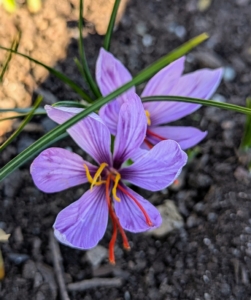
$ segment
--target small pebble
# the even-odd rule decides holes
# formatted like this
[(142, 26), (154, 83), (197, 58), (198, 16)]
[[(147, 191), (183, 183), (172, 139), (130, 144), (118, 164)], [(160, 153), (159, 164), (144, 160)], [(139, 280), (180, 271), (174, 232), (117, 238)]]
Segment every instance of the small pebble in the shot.
[(48, 132), (57, 126), (57, 124), (50, 119), (48, 118), (44, 118), (40, 121), (43, 128), (45, 132)]
[(0, 227), (2, 230), (6, 230), (6, 226), (7, 227), (5, 222), (0, 222)]
[(207, 217), (208, 221), (214, 223), (217, 219), (218, 217), (216, 213), (212, 212), (210, 212)]
[(142, 39), (142, 42), (145, 47), (148, 47), (152, 45), (153, 43), (153, 37), (151, 35), (147, 34), (145, 34)]
[(245, 232), (249, 234), (251, 234), (251, 227), (245, 227)]
[(221, 294), (224, 296), (228, 296), (230, 294), (231, 290), (230, 286), (228, 286), (230, 285), (226, 283), (222, 283), (220, 290)]
[(14, 264), (19, 265), (23, 263), (29, 259), (29, 256), (25, 254), (9, 253), (8, 256), (9, 260), (14, 263)]
[(203, 280), (207, 285), (210, 281), (211, 280), (207, 277), (209, 276), (203, 275)]
[(198, 223), (198, 219), (197, 216), (193, 215), (192, 215), (190, 216), (189, 216), (186, 222), (187, 227), (190, 228), (197, 226), (199, 222)]
[(87, 261), (91, 264), (93, 268), (97, 268), (101, 263), (103, 260), (103, 259), (107, 257), (107, 249), (105, 247), (98, 245), (96, 247), (92, 249), (87, 251), (86, 253), (86, 257)]
[(20, 226), (16, 227), (18, 228), (15, 228), (13, 235), (14, 239), (17, 244), (21, 244), (23, 241), (23, 237), (22, 230)]
[(185, 27), (180, 25), (179, 25), (175, 28), (174, 32), (177, 37), (181, 39), (183, 39), (186, 35), (187, 32)]
[(207, 238), (204, 238), (203, 241), (205, 245), (209, 246), (211, 244), (211, 240)]
[(221, 102), (225, 103), (226, 102), (226, 98), (220, 94), (215, 94), (212, 98), (212, 100), (219, 102)]
[(12, 198), (18, 193), (19, 189), (20, 188), (22, 184), (22, 180), (21, 171), (17, 170), (14, 172), (4, 180), (4, 193), (6, 197)]
[(22, 274), (24, 278), (29, 279), (33, 279), (35, 275), (37, 270), (36, 266), (34, 262), (30, 260), (28, 260), (24, 265)]
[(36, 272), (35, 276), (34, 277), (34, 286), (33, 284), (34, 288), (35, 288), (39, 287), (43, 282), (43, 278), (40, 272)]
[(206, 11), (211, 5), (212, 0), (198, 0), (197, 5), (198, 10), (202, 12)]
[(230, 82), (234, 80), (236, 76), (236, 72), (232, 67), (228, 66), (227, 65), (224, 69), (223, 78), (225, 82)]
[(201, 202), (198, 202), (194, 207), (195, 211), (198, 212), (203, 212), (205, 208), (205, 204)]
[(211, 298), (210, 294), (206, 293), (204, 293), (204, 299), (207, 300), (211, 300)]
[(143, 22), (139, 22), (136, 26), (136, 31), (138, 35), (144, 36), (147, 31), (147, 27), (145, 23)]
[(131, 298), (129, 291), (126, 291), (124, 294), (124, 300), (130, 300)]
[(36, 141), (34, 140), (36, 139), (31, 138), (30, 136), (26, 135), (24, 135), (23, 133), (22, 138), (19, 139), (17, 143), (17, 147), (18, 153), (20, 153), (27, 148)]

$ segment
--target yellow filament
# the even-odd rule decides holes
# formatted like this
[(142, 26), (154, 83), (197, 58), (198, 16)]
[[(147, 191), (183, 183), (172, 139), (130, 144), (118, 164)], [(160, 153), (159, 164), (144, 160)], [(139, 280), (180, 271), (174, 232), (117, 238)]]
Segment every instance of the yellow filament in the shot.
[(85, 163), (84, 166), (86, 173), (87, 178), (89, 183), (92, 183), (93, 181), (93, 179), (90, 173), (87, 165)]
[(147, 119), (147, 123), (150, 127), (151, 124), (150, 113), (148, 110), (145, 110), (145, 114)]
[[(101, 174), (105, 167), (109, 166), (108, 165), (107, 163), (101, 163), (99, 168), (95, 174), (93, 179), (91, 183), (91, 189), (90, 187), (91, 191), (94, 185), (99, 185), (97, 181), (99, 178)], [(99, 182), (101, 182), (100, 180)]]
[(119, 202), (120, 202), (120, 199), (116, 194), (118, 183), (121, 178), (121, 175), (118, 173), (116, 173), (116, 176), (114, 181), (114, 185), (112, 191), (113, 198)]

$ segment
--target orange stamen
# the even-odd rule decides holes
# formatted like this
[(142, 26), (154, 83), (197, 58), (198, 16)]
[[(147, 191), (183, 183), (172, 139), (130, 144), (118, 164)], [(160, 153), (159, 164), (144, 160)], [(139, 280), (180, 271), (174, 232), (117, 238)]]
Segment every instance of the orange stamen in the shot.
[(125, 189), (120, 185), (118, 185), (118, 187), (121, 191), (132, 199), (136, 204), (142, 212), (146, 220), (146, 222), (149, 226), (153, 226), (153, 224), (150, 219), (147, 213), (143, 207), (134, 196), (133, 196)]

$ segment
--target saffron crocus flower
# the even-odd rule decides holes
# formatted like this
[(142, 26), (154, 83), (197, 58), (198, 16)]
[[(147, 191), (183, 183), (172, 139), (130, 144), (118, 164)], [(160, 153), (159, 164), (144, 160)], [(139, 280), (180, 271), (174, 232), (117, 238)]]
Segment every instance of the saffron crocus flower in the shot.
[[(124, 180), (133, 184), (152, 191), (160, 190), (168, 186), (176, 179), (187, 159), (186, 155), (175, 141), (163, 141), (142, 155), (129, 167), (123, 167), (123, 163), (134, 156), (145, 137), (146, 131), (146, 117), (139, 97), (135, 94), (130, 100), (122, 104), (119, 113), (113, 155), (111, 151), (110, 131), (99, 116), (93, 113), (70, 128), (68, 132), (78, 145), (96, 161), (96, 165), (87, 162), (78, 155), (61, 148), (50, 148), (42, 152), (33, 162), (31, 166), (31, 174), (36, 185), (41, 190), (48, 193), (61, 191), (71, 187), (89, 182), (91, 184), (90, 188), (81, 198), (64, 209), (58, 214), (54, 226), (54, 232), (57, 239), (64, 244), (80, 249), (88, 249), (94, 247), (104, 235), (107, 225), (109, 213), (113, 224), (113, 232), (109, 248), (109, 259), (114, 264), (114, 247), (118, 229), (122, 236), (124, 247), (129, 249), (129, 244), (124, 231), (141, 232), (160, 226), (161, 222), (161, 217), (157, 209), (149, 202), (124, 184)], [(57, 108), (46, 106), (47, 113), (50, 118), (58, 123), (63, 123), (81, 110), (77, 108)]]
[[(184, 68), (185, 57), (182, 57), (161, 70), (149, 81), (141, 95), (141, 97), (162, 95), (183, 96), (196, 98), (209, 99), (218, 87), (222, 76), (222, 68), (214, 70), (204, 69), (184, 75), (182, 75)], [(190, 114), (198, 109), (202, 105), (188, 103), (155, 101), (157, 102), (147, 102), (143, 103), (148, 123), (146, 137), (144, 142), (144, 146), (150, 148), (161, 140), (172, 139), (178, 142), (182, 149), (187, 149), (197, 144), (206, 136), (207, 132), (203, 132), (196, 128), (183, 126), (160, 126), (179, 119)], [(110, 53), (101, 48), (97, 61), (96, 68), (96, 79), (103, 97), (132, 79), (132, 77), (129, 72), (117, 58)], [(116, 124), (118, 120), (118, 111), (125, 98), (130, 98), (130, 95), (136, 91), (134, 87), (117, 98), (113, 101), (102, 107), (99, 113), (101, 117), (107, 125), (114, 136), (116, 133)]]

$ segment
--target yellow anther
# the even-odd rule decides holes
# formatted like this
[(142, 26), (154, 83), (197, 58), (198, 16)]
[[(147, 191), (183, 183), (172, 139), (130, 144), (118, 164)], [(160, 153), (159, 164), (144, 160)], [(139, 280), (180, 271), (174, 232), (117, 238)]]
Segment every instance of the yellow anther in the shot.
[(86, 173), (87, 178), (89, 183), (92, 183), (93, 181), (93, 179), (90, 173), (87, 165), (85, 163), (84, 166)]
[(145, 114), (147, 119), (147, 123), (150, 127), (151, 124), (150, 113), (148, 110), (145, 110)]
[(118, 173), (116, 173), (116, 176), (114, 180), (114, 185), (112, 191), (113, 198), (119, 202), (120, 202), (120, 198), (116, 195), (117, 188), (120, 178), (121, 180), (121, 175)]
[(100, 166), (95, 174), (93, 179), (91, 183), (91, 188), (90, 188), (92, 191), (93, 186), (98, 184), (99, 185), (98, 183), (102, 181), (97, 182), (99, 181), (98, 180), (101, 174), (105, 167), (109, 166), (108, 165), (107, 163), (101, 163)]

